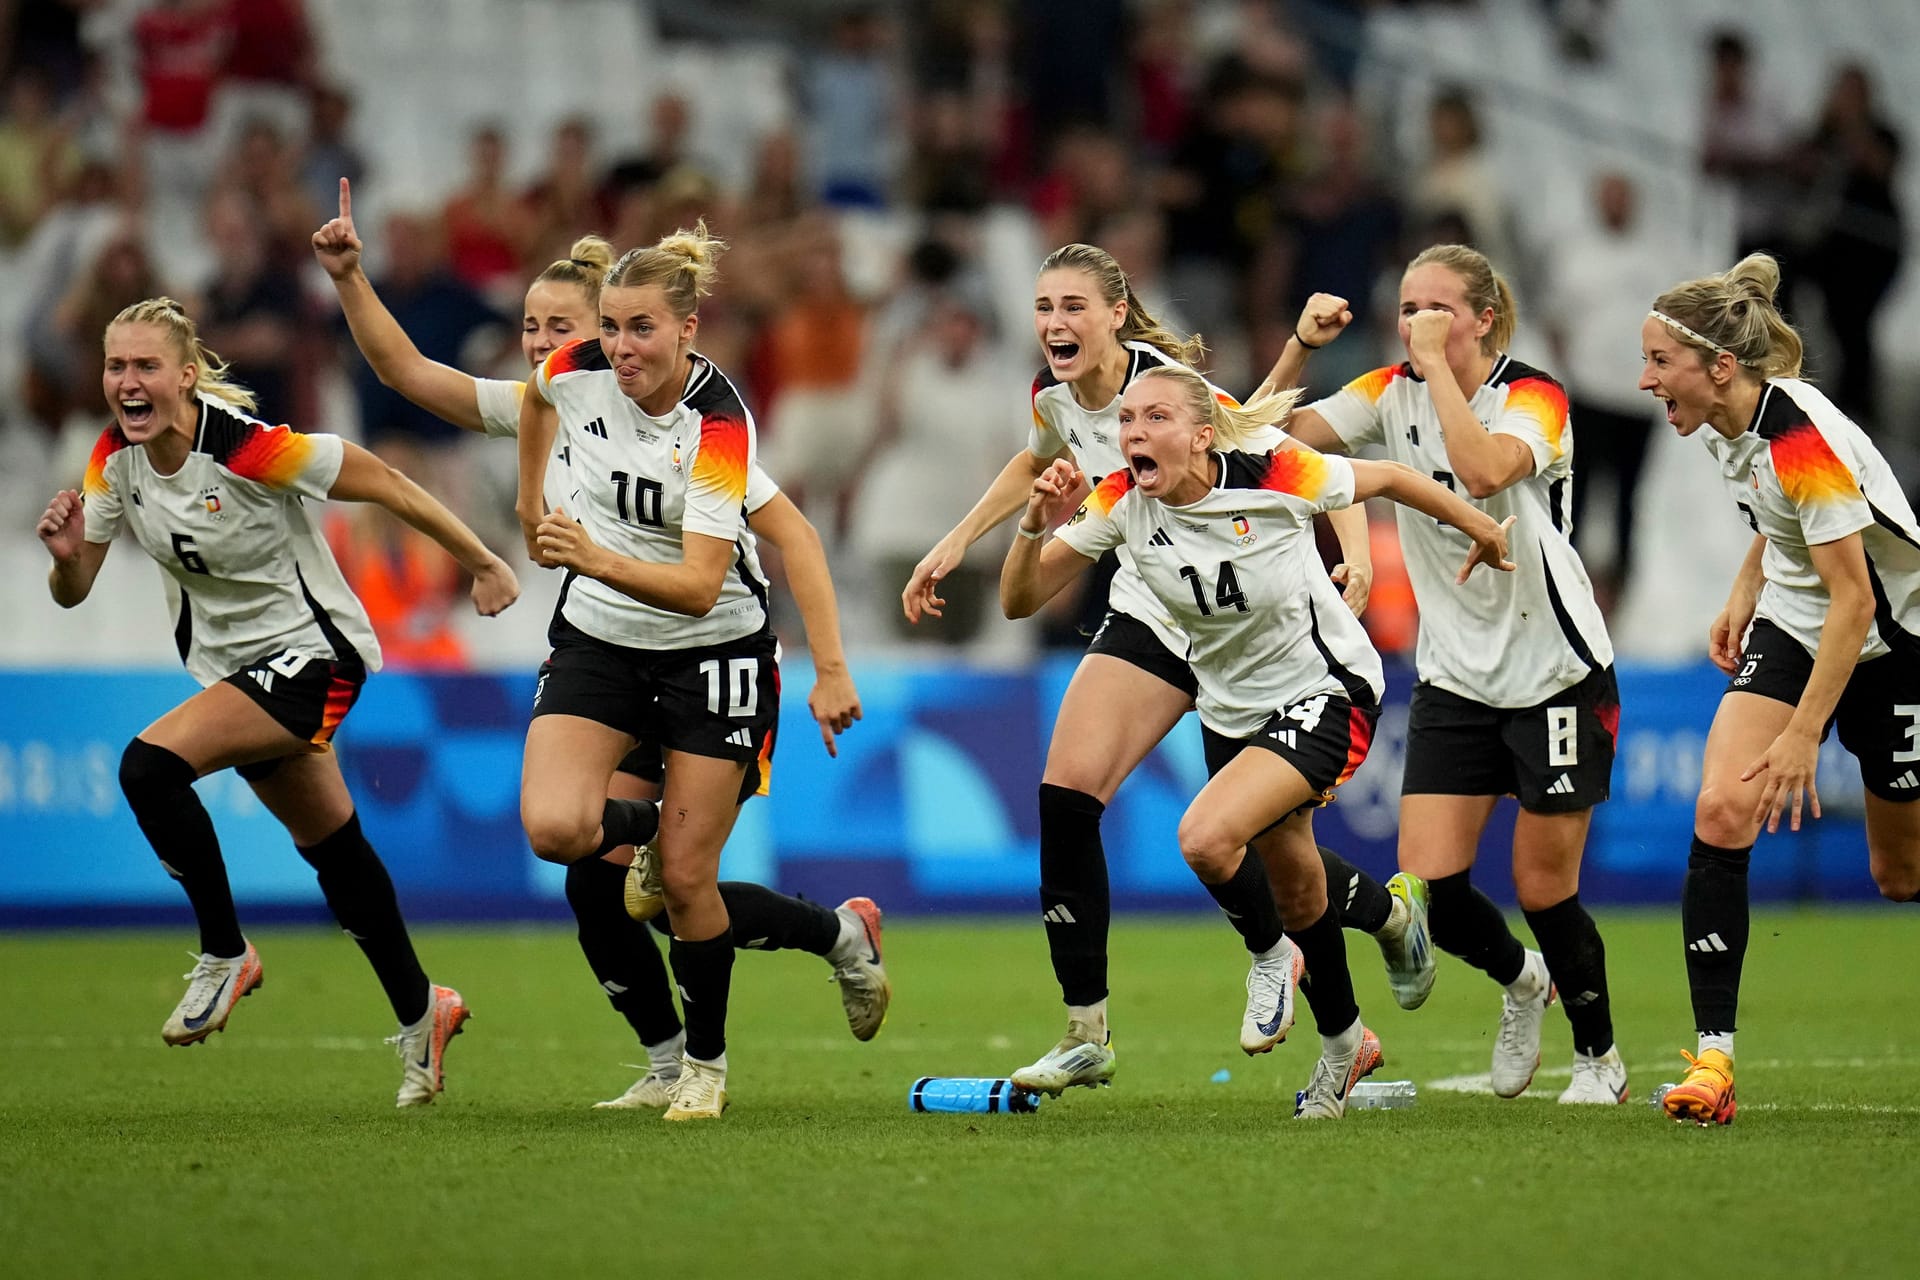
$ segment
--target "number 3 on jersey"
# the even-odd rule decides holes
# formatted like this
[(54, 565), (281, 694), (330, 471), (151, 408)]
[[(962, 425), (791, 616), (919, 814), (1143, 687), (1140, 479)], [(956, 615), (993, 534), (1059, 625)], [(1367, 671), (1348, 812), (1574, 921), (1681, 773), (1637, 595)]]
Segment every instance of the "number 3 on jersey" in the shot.
[(758, 700), (759, 660), (755, 658), (734, 658), (725, 660), (724, 682), (721, 659), (706, 659), (698, 667), (707, 680), (709, 713), (717, 715), (723, 714), (723, 683), (726, 703), (724, 714), (733, 718), (747, 718), (756, 715)]
[[(1232, 562), (1223, 560), (1219, 565), (1214, 594), (1214, 604), (1221, 610), (1232, 608), (1244, 613), (1250, 612), (1244, 593), (1239, 586)], [(1188, 581), (1202, 616), (1210, 616), (1215, 611), (1208, 603), (1199, 571), (1194, 566), (1181, 566), (1179, 573)]]

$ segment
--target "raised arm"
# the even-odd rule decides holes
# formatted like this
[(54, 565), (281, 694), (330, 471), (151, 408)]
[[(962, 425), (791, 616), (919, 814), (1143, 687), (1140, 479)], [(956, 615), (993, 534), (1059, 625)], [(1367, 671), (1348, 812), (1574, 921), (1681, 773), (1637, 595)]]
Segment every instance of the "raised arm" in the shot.
[(377, 504), (432, 539), (448, 552), (474, 580), (471, 595), (478, 613), (490, 617), (509, 607), (519, 595), (519, 585), (510, 567), (484, 545), (478, 537), (447, 508), (408, 477), (368, 451), (348, 441), (340, 471), (328, 494), (329, 498)]
[(86, 599), (111, 546), (110, 542), (90, 542), (86, 540), (84, 506), (80, 492), (64, 489), (56, 494), (37, 524), (36, 531), (54, 561), (49, 576), (49, 588), (53, 599), (61, 608), (72, 608)]
[(840, 630), (836, 596), (822, 542), (814, 526), (784, 493), (779, 493), (748, 516), (753, 531), (773, 544), (782, 554), (787, 580), (802, 618), (816, 678), (807, 702), (829, 754), (837, 757), (835, 737), (863, 715), (859, 697), (847, 667)]
[(434, 415), (468, 431), (484, 431), (473, 377), (424, 356), (380, 299), (361, 266), (362, 243), (352, 221), (349, 181), (342, 177), (339, 186), (339, 215), (316, 231), (311, 240), (315, 256), (332, 281), (356, 345), (383, 384)]
[(1422, 311), (1411, 317), (1408, 350), (1415, 371), (1425, 380), (1443, 431), (1444, 444), (1453, 473), (1473, 499), (1489, 498), (1534, 472), (1535, 460), (1532, 449), (1515, 435), (1492, 433), (1479, 421), (1446, 361), (1445, 342), (1453, 317), (1442, 311)]
[(937, 593), (941, 580), (962, 562), (966, 551), (977, 540), (1027, 504), (1034, 481), (1053, 461), (1024, 450), (1013, 456), (968, 514), (917, 564), (902, 595), (903, 609), (908, 622), (918, 624), (923, 614), (940, 617), (945, 602)]
[(1281, 355), (1263, 382), (1253, 393), (1252, 400), (1299, 385), (1311, 353), (1337, 339), (1354, 319), (1347, 300), (1331, 294), (1316, 293), (1310, 296)]
[(1029, 617), (1095, 561), (1058, 539), (1045, 539), (1046, 530), (1052, 527), (1084, 484), (1084, 478), (1071, 461), (1060, 459), (1053, 462), (1030, 483), (1028, 502), (1002, 570), (1000, 592), (1004, 614), (1011, 619)]

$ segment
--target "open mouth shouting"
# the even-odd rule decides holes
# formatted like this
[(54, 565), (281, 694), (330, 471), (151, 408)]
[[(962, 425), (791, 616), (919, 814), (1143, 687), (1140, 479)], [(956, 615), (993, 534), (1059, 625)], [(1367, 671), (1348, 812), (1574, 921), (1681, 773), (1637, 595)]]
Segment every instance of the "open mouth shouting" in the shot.
[(1071, 365), (1080, 353), (1082, 347), (1077, 342), (1067, 341), (1049, 341), (1045, 344), (1050, 366), (1057, 372)]
[(143, 398), (133, 397), (122, 397), (117, 404), (123, 428), (142, 429), (151, 424), (154, 417), (154, 409), (151, 401)]
[(1142, 452), (1133, 452), (1128, 455), (1127, 462), (1136, 484), (1144, 490), (1153, 490), (1161, 475), (1161, 470), (1158, 462), (1149, 454)]

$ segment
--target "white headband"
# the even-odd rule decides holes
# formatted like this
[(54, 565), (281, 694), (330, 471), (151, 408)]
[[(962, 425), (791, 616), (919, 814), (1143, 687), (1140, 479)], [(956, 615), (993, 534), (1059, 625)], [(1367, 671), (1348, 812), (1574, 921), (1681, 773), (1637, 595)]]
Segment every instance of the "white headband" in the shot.
[(1656, 319), (1681, 335), (1711, 349), (1717, 354), (1729, 354), (1742, 366), (1755, 367), (1750, 362), (1743, 360), (1725, 347), (1670, 316), (1656, 309), (1648, 311), (1649, 317)]

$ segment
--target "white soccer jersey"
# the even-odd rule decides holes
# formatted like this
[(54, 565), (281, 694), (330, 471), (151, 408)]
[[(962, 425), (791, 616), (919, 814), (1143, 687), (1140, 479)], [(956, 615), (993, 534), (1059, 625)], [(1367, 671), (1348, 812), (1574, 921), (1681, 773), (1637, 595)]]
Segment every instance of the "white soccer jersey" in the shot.
[(339, 436), (301, 433), (257, 420), (203, 395), (193, 449), (177, 472), (163, 477), (154, 470), (145, 448), (132, 445), (115, 425), (102, 432), (84, 479), (86, 539), (97, 544), (111, 542), (125, 526), (178, 588), (169, 592), (176, 646), (190, 674), (207, 687), (281, 649), (320, 659), (360, 659), (370, 672), (380, 668), (381, 652), (364, 610), (349, 588), (303, 500), (324, 500), (343, 466), (344, 446)]
[[(1120, 403), (1127, 386), (1146, 368), (1180, 363), (1152, 345), (1132, 340), (1123, 344), (1130, 359), (1121, 390), (1107, 405), (1091, 411), (1074, 399), (1071, 386), (1058, 380), (1047, 367), (1035, 377), (1032, 392), (1033, 425), (1029, 438), (1028, 450), (1037, 457), (1054, 458), (1070, 451), (1091, 485), (1098, 486), (1105, 477), (1128, 469), (1118, 444)], [(1115, 548), (1120, 565), (1109, 586), (1109, 606), (1147, 625), (1172, 653), (1185, 654), (1188, 642), (1169, 613), (1146, 587), (1133, 567), (1130, 551), (1123, 543)], [(1271, 435), (1259, 434), (1249, 444), (1263, 451), (1278, 444), (1282, 437), (1277, 428), (1269, 428)], [(1216, 395), (1232, 404), (1231, 397), (1215, 388)]]
[(1322, 567), (1310, 526), (1314, 514), (1352, 505), (1355, 480), (1350, 462), (1297, 445), (1284, 445), (1270, 454), (1218, 453), (1219, 479), (1207, 496), (1187, 506), (1172, 506), (1140, 494), (1127, 468), (1110, 473), (1057, 536), (1088, 558), (1111, 548), (1128, 547), (1144, 584), (1191, 641), (1185, 654), (1199, 682), (1198, 713), (1208, 729), (1239, 740), (1256, 733), (1272, 714), (1320, 694), (1336, 694), (1362, 705), (1376, 705), (1384, 692), (1380, 659)]
[(1769, 380), (1748, 431), (1731, 441), (1710, 429), (1701, 432), (1743, 516), (1767, 540), (1762, 562), (1764, 581), (1756, 612), (1792, 635), (1810, 654), (1816, 652), (1831, 599), (1814, 565), (1808, 548), (1860, 533), (1878, 607), (1858, 658), (1863, 661), (1888, 654), (1890, 646), (1920, 657), (1920, 534), (1920, 525), (1897, 479), (1867, 436), (1820, 391), (1797, 378)]
[(536, 375), (539, 391), (557, 408), (571, 494), (567, 509), (598, 546), (634, 559), (656, 563), (681, 562), (683, 530), (733, 542), (737, 550), (712, 611), (698, 619), (646, 604), (596, 580), (570, 575), (560, 606), (565, 617), (584, 632), (611, 643), (643, 649), (681, 649), (728, 642), (756, 633), (768, 625), (767, 589), (744, 515), (748, 478), (756, 457), (754, 421), (727, 377), (700, 357), (681, 400), (665, 417), (653, 418), (622, 392), (597, 339), (575, 341), (549, 356)]
[[(519, 381), (475, 378), (476, 395), (485, 435), (491, 438), (517, 438), (521, 405), (525, 384)], [(543, 487), (543, 496), (550, 511), (570, 497), (571, 486), (567, 476), (568, 457), (565, 442), (557, 432)], [(779, 487), (756, 461), (749, 472), (745, 504), (748, 513), (757, 511), (780, 493)], [(704, 359), (696, 356), (696, 370), (689, 386), (700, 380), (698, 364)]]
[[(1515, 709), (1539, 704), (1613, 662), (1612, 646), (1585, 570), (1571, 543), (1569, 511), (1573, 445), (1565, 392), (1553, 378), (1501, 354), (1468, 405), (1490, 433), (1522, 439), (1534, 457), (1533, 473), (1484, 501), (1459, 494), (1496, 521), (1518, 517), (1508, 536), (1514, 573), (1476, 573), (1461, 587), (1454, 580), (1472, 544), (1464, 534), (1408, 507), (1396, 507), (1402, 550), (1421, 616), (1415, 662), (1420, 679), (1486, 706)], [(1350, 450), (1380, 444), (1388, 457), (1456, 489), (1438, 415), (1424, 381), (1405, 364), (1372, 371), (1312, 405)]]

